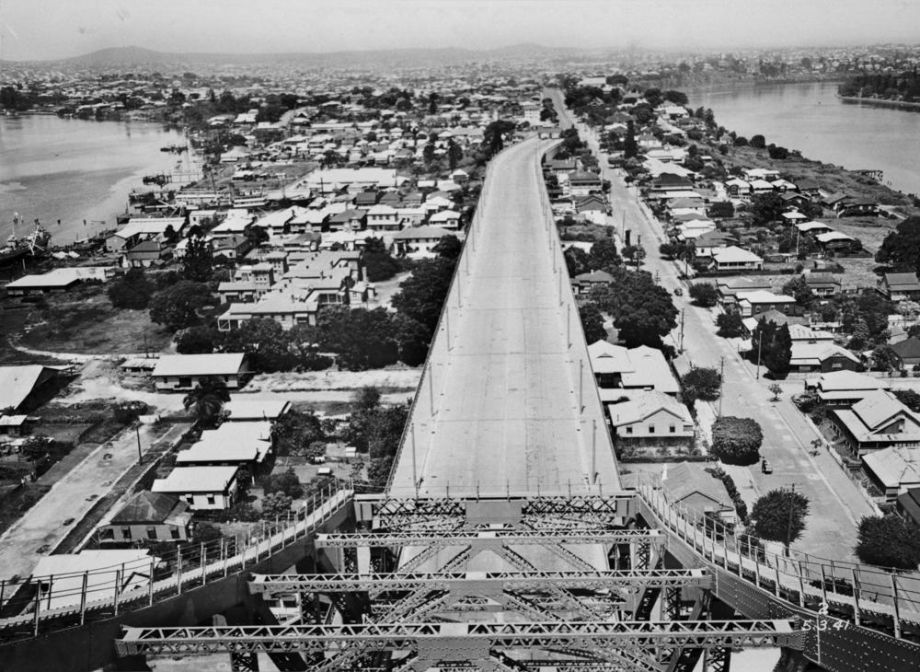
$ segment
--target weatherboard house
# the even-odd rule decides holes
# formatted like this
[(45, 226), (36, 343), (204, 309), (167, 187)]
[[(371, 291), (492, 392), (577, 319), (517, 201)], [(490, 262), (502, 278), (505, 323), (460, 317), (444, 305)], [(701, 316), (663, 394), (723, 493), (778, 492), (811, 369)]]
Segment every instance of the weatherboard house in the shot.
[(157, 390), (183, 392), (191, 390), (204, 381), (223, 382), (227, 388), (234, 389), (241, 387), (244, 379), (249, 370), (245, 353), (216, 353), (214, 354), (177, 355), (165, 355), (160, 358), (151, 374)]

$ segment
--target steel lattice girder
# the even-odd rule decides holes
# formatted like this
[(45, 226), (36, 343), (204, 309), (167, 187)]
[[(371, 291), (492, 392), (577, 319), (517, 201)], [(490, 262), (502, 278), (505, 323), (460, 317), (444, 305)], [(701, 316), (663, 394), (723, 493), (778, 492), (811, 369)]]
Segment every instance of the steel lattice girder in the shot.
[(437, 531), (433, 530), (373, 533), (325, 533), (316, 535), (315, 544), (317, 548), (343, 548), (397, 546), (451, 546), (481, 544), (516, 545), (542, 545), (548, 542), (575, 544), (596, 544), (600, 543), (621, 544), (636, 542), (641, 543), (664, 543), (665, 536), (661, 531), (648, 529), (640, 530), (613, 530), (593, 528), (563, 528), (559, 529), (525, 530), (519, 529), (465, 530)]
[(324, 592), (391, 591), (412, 591), (422, 587), (431, 590), (451, 590), (461, 588), (471, 582), (522, 591), (541, 591), (551, 587), (563, 587), (569, 589), (602, 590), (629, 587), (640, 588), (671, 588), (690, 587), (711, 588), (713, 576), (705, 569), (661, 569), (659, 570), (539, 572), (449, 572), (402, 574), (324, 574), (256, 575), (249, 585), (251, 594), (293, 591)]
[[(625, 515), (632, 506), (636, 496), (634, 492), (608, 495), (579, 495), (539, 496), (523, 498), (497, 498), (493, 501), (519, 501), (522, 507), (521, 512), (525, 516), (568, 515), (602, 515), (608, 517)], [(416, 516), (424, 518), (433, 517), (465, 517), (467, 502), (488, 502), (490, 499), (438, 498), (398, 498), (382, 497), (375, 499), (365, 497), (360, 498), (369, 504), (374, 516), (384, 518), (395, 516), (402, 518)]]
[(360, 644), (370, 651), (415, 651), (422, 647), (430, 651), (439, 649), (440, 643), (463, 642), (467, 645), (506, 648), (545, 648), (555, 646), (627, 646), (643, 648), (712, 647), (784, 647), (801, 650), (803, 646), (803, 632), (794, 628), (790, 620), (733, 620), (721, 621), (640, 622), (635, 621), (605, 622), (467, 623), (408, 623), (345, 625), (231, 626), (217, 627), (125, 628), (123, 637), (115, 641), (117, 653), (122, 656), (140, 654), (170, 654), (264, 651), (268, 652), (321, 651), (334, 644)]

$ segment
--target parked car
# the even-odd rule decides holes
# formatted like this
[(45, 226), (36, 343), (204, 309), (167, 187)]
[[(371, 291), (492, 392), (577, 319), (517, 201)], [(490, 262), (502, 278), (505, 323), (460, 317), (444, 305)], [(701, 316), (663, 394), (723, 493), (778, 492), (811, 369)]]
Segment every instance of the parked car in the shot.
[(679, 287), (674, 290), (674, 294), (677, 296), (682, 296), (683, 294), (682, 288)]
[(764, 457), (761, 462), (761, 469), (764, 474), (769, 474), (773, 472), (773, 468), (769, 461)]

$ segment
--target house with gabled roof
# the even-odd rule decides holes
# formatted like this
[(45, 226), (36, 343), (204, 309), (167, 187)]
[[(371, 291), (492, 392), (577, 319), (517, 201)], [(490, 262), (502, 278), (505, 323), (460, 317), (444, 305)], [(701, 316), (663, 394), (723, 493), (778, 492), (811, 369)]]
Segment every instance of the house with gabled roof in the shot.
[(829, 406), (850, 407), (872, 393), (879, 390), (888, 389), (884, 379), (848, 370), (839, 370), (830, 372), (822, 373), (819, 377), (807, 379), (805, 384), (806, 390), (811, 390), (815, 392), (821, 401)]
[(130, 545), (139, 542), (183, 542), (191, 539), (191, 525), (192, 515), (188, 503), (171, 494), (153, 492), (144, 490), (132, 495), (107, 523), (98, 528), (97, 537), (102, 546), (123, 544)]
[(890, 447), (920, 447), (920, 417), (899, 401), (895, 395), (887, 391), (879, 390), (868, 394), (848, 409), (841, 408), (831, 409), (829, 416), (833, 422), (833, 431), (836, 439), (842, 442), (854, 458), (869, 452)]
[(684, 508), (703, 516), (713, 517), (730, 524), (736, 522), (736, 511), (722, 481), (708, 473), (700, 463), (683, 462), (672, 465), (668, 465), (662, 483), (663, 488), (668, 494), (668, 499), (672, 506)]
[(920, 447), (891, 447), (863, 455), (862, 460), (866, 474), (883, 492), (887, 501), (892, 502), (911, 489), (920, 488)]
[(887, 298), (892, 301), (916, 300), (920, 299), (920, 281), (916, 272), (900, 272), (898, 273), (885, 273), (879, 280), (876, 287), (878, 292)]
[(632, 394), (627, 401), (606, 405), (618, 449), (628, 446), (639, 447), (683, 446), (688, 448), (694, 439), (694, 424), (687, 407), (668, 394), (655, 390), (648, 390)]

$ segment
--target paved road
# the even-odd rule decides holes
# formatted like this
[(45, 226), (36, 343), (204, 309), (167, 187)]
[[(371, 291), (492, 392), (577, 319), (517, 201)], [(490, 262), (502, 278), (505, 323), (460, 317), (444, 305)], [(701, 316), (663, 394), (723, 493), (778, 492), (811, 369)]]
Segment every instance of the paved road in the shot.
[(422, 381), (389, 492), (410, 495), (417, 475), (421, 494), (479, 494), (584, 492), (597, 489), (597, 481), (610, 492), (620, 485), (610, 440), (604, 428), (602, 409), (591, 376), (584, 341), (554, 228), (543, 206), (543, 185), (537, 164), (548, 143), (530, 139), (503, 152), (492, 162), (481, 206), (481, 219), (474, 227), (459, 265), (458, 278), (447, 301), (448, 308), (430, 355), (430, 372)]
[[(30, 575), (41, 557), (61, 542), (79, 520), (90, 511), (97, 499), (105, 494), (138, 460), (137, 438), (134, 429), (124, 431), (111, 441), (101, 445), (55, 484), (27, 513), (0, 537), (0, 577), (7, 578), (17, 575), (24, 577)], [(150, 427), (142, 426), (140, 430), (141, 447), (144, 452), (150, 447), (156, 437)], [(181, 433), (188, 429), (187, 425), (176, 425), (169, 431)], [(70, 525), (63, 524), (67, 519), (75, 519)]]
[[(683, 355), (678, 364), (720, 368), (724, 362), (725, 379), (721, 409), (723, 414), (755, 418), (763, 428), (765, 439), (761, 452), (774, 465), (773, 475), (763, 475), (758, 468), (732, 468), (733, 475), (744, 498), (750, 502), (772, 489), (793, 486), (809, 498), (811, 511), (803, 537), (792, 547), (821, 557), (852, 560), (858, 522), (861, 517), (875, 513), (860, 490), (826, 451), (811, 457), (809, 450), (811, 441), (819, 436), (815, 429), (793, 405), (788, 394), (773, 404), (768, 387), (773, 381), (756, 377), (754, 368), (741, 359), (733, 343), (716, 335), (715, 312), (692, 306), (685, 290), (683, 297), (673, 297), (683, 316)], [(603, 176), (612, 182), (610, 196), (615, 222), (625, 221), (626, 228), (633, 230), (633, 241), (638, 234), (647, 253), (643, 268), (656, 275), (661, 285), (672, 291), (678, 287), (687, 288), (679, 278), (678, 265), (658, 254), (658, 245), (665, 239), (660, 224), (641, 211), (635, 189), (627, 186), (619, 173), (606, 165), (606, 156), (600, 153), (595, 135), (582, 124), (577, 124), (580, 133), (599, 158)], [(680, 345), (680, 326), (669, 336), (675, 345)], [(716, 401), (709, 417), (717, 414), (719, 405)]]

